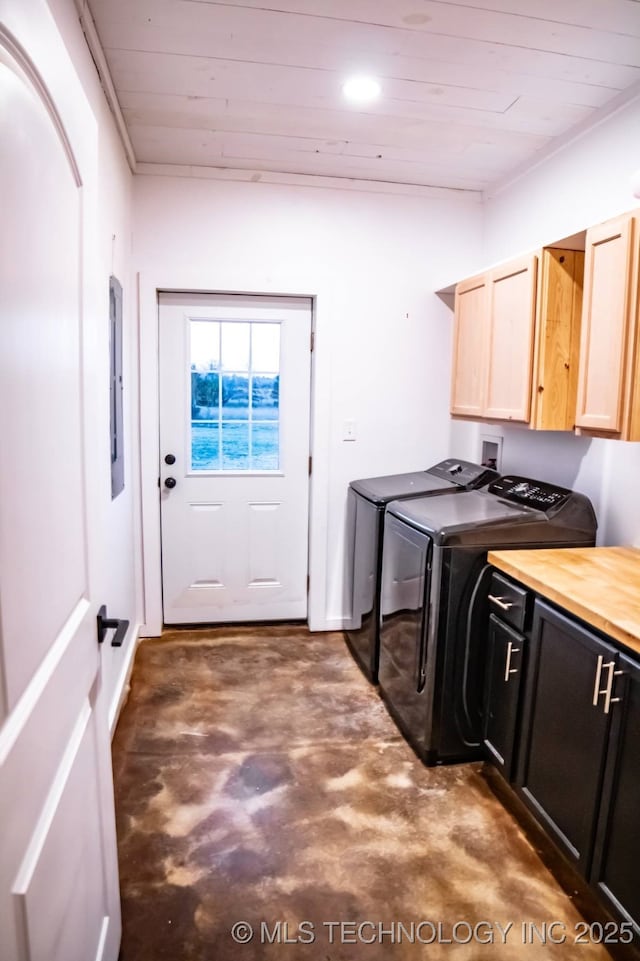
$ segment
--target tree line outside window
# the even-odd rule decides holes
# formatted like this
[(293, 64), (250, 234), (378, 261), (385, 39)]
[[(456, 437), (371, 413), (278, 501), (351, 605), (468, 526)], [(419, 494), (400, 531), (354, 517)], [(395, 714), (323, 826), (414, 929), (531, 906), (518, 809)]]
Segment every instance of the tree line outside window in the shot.
[(191, 416), (193, 420), (206, 419), (210, 416), (209, 411), (223, 407), (277, 408), (279, 403), (279, 375), (271, 375), (221, 374), (216, 370), (198, 371), (192, 364), (191, 375)]

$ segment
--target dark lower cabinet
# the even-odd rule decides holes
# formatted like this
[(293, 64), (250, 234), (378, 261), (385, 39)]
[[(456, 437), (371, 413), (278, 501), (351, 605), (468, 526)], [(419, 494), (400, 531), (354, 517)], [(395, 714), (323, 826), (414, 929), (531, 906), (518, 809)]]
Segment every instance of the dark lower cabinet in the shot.
[[(492, 614), (488, 634), (484, 737), (488, 758), (508, 779), (515, 763), (515, 785), (517, 793), (554, 841), (596, 891), (615, 917), (633, 929), (635, 942), (640, 943), (640, 658), (624, 651), (573, 617), (537, 597), (534, 602), (532, 626), (525, 638)], [(522, 701), (521, 718), (518, 724), (518, 700)]]
[(611, 748), (608, 758), (596, 838), (591, 879), (605, 901), (634, 925), (636, 937), (640, 937), (640, 663), (620, 653), (618, 664), (621, 701), (613, 717)]
[(516, 784), (521, 797), (568, 857), (587, 878), (590, 871), (596, 821), (600, 803), (612, 712), (619, 705), (612, 700), (618, 652), (593, 632), (536, 598), (531, 635), (530, 658), (525, 693), (520, 754)]
[(516, 731), (526, 642), (523, 636), (491, 614), (489, 620), (485, 697), (484, 744), (491, 761), (509, 781), (512, 777), (515, 754)]

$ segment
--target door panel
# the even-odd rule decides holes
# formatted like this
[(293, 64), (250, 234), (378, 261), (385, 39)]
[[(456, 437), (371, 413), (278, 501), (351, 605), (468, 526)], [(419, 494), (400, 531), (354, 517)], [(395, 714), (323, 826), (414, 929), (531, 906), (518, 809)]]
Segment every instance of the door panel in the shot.
[(411, 528), (392, 515), (385, 514), (384, 527), (380, 611), (380, 649), (379, 680), (382, 694), (406, 735), (422, 750), (427, 735), (423, 691), (427, 669), (425, 648), (429, 618), (429, 592), (431, 568), (432, 542), (428, 536)]
[(161, 497), (163, 598), (165, 623), (195, 623), (304, 618), (307, 612), (307, 588), (311, 309), (310, 300), (182, 294), (160, 295), (160, 353)]
[(627, 351), (627, 333), (633, 296), (630, 276), (634, 238), (634, 219), (628, 214), (587, 231), (584, 290), (576, 426), (617, 433), (623, 429), (623, 392), (625, 387)]
[(522, 678), (521, 666), (524, 660), (525, 638), (503, 623), (492, 613), (489, 620), (487, 669), (486, 674), (486, 700), (484, 732), (484, 742), (489, 754), (489, 759), (502, 770), (507, 780), (511, 779), (514, 761), (517, 718)]
[(596, 814), (599, 801), (610, 720), (610, 714), (605, 712), (603, 687), (616, 658), (615, 650), (586, 628), (536, 598), (531, 638), (531, 658), (528, 673), (526, 701), (518, 780), (525, 801), (578, 868), (586, 875), (590, 864)]
[(486, 279), (483, 275), (467, 280), (456, 287), (455, 302), (453, 376), (450, 408), (452, 414), (461, 416), (478, 417), (483, 414), (485, 399), (485, 360), (489, 333), (488, 326), (488, 301)]
[(0, 862), (0, 926), (3, 961), (98, 961), (113, 961), (119, 952), (120, 922), (107, 716), (100, 694), (100, 665), (89, 559), (92, 525), (87, 517), (85, 491), (97, 466), (85, 464), (83, 423), (82, 195), (76, 170), (59, 121), (38, 77), (4, 41), (0, 30), (0, 181), (3, 185), (3, 235), (11, 240), (0, 256), (0, 287), (4, 301), (0, 323), (0, 421), (5, 469), (0, 474), (0, 675), (4, 716), (0, 731), (0, 823), (4, 826)]
[[(21, 645), (6, 645), (4, 664), (9, 709), (14, 707), (79, 598), (86, 593), (81, 426), (79, 275), (80, 253), (80, 193), (53, 125), (23, 77), (0, 59), (3, 86), (9, 105), (2, 118), (2, 182), (15, 184), (15, 189), (3, 191), (3, 224), (11, 227), (11, 247), (2, 254), (2, 407), (0, 411), (4, 463), (12, 466), (0, 474), (0, 503), (12, 506), (3, 510), (0, 543), (3, 600), (1, 626), (6, 637), (21, 637)], [(46, 265), (46, 275), (33, 284), (38, 265)], [(33, 136), (39, 150), (27, 150), (24, 141)], [(46, 598), (46, 603), (32, 603), (35, 597)]]
[[(35, 961), (79, 961), (98, 957), (105, 919), (100, 908), (105, 899), (104, 880), (99, 847), (92, 838), (90, 821), (84, 816), (84, 811), (98, 809), (96, 755), (91, 718), (93, 705), (86, 698), (73, 729), (27, 851), (17, 874), (14, 891), (17, 912), (22, 918), (29, 945), (29, 957)], [(59, 878), (58, 865), (65, 863), (66, 872)]]
[(640, 667), (636, 661), (621, 653), (618, 667), (621, 675), (617, 679), (614, 695), (621, 699), (614, 707), (613, 726), (595, 848), (592, 882), (611, 907), (633, 923), (636, 937), (640, 942), (640, 890), (637, 879), (638, 865), (640, 861), (640, 835), (637, 824), (640, 807), (640, 781), (638, 777), (638, 758), (640, 750)]
[(525, 422), (529, 421), (531, 402), (531, 387), (536, 299), (537, 256), (529, 255), (492, 272), (490, 287), (490, 313), (491, 321), (489, 351), (489, 364), (486, 401), (484, 411), (485, 417)]

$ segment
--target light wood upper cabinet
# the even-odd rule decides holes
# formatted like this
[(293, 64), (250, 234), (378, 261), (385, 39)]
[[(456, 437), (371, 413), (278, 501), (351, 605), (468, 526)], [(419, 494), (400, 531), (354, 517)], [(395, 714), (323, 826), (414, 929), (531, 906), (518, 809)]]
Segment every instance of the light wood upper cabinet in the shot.
[(484, 409), (484, 383), (485, 351), (488, 333), (487, 284), (485, 276), (479, 276), (460, 283), (456, 289), (455, 306), (454, 351), (451, 403), (451, 412), (456, 415), (468, 417), (481, 417)]
[(578, 398), (576, 424), (583, 432), (630, 440), (640, 440), (640, 415), (638, 379), (638, 268), (640, 257), (639, 223), (637, 215), (629, 213), (587, 230), (582, 336), (579, 364)]
[(489, 341), (487, 357), (484, 416), (490, 419), (508, 420), (525, 423), (529, 421), (531, 405), (531, 385), (536, 297), (537, 256), (527, 255), (489, 273)]
[(576, 251), (545, 248), (537, 253), (527, 255), (459, 284), (456, 289), (455, 332), (451, 411), (454, 416), (485, 420), (497, 420), (524, 423), (536, 429), (569, 431), (574, 425), (582, 283), (583, 255)]
[(533, 369), (531, 426), (540, 430), (574, 430), (575, 419), (584, 271), (584, 252), (557, 248), (543, 248), (538, 283), (535, 346)]

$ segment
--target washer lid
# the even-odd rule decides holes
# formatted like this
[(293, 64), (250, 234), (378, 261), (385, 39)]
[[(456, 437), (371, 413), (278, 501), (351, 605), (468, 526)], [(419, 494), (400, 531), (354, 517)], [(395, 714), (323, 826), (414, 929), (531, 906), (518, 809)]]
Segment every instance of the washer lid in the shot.
[(395, 501), (388, 504), (387, 511), (417, 529), (431, 535), (437, 540), (445, 539), (449, 535), (485, 528), (525, 525), (529, 523), (544, 523), (548, 520), (545, 513), (525, 506), (505, 501), (483, 491), (462, 491), (454, 496), (450, 494), (433, 499), (419, 498), (406, 501)]
[(350, 485), (354, 491), (377, 505), (383, 505), (396, 498), (453, 492), (467, 488), (481, 487), (498, 478), (497, 472), (482, 465), (455, 458), (449, 458), (432, 466), (426, 471), (377, 477), (352, 481)]
[(434, 475), (427, 471), (423, 471), (355, 480), (351, 482), (350, 487), (356, 492), (375, 504), (383, 505), (394, 499), (404, 497), (411, 497), (423, 494), (452, 492), (458, 490), (457, 485), (451, 481)]

